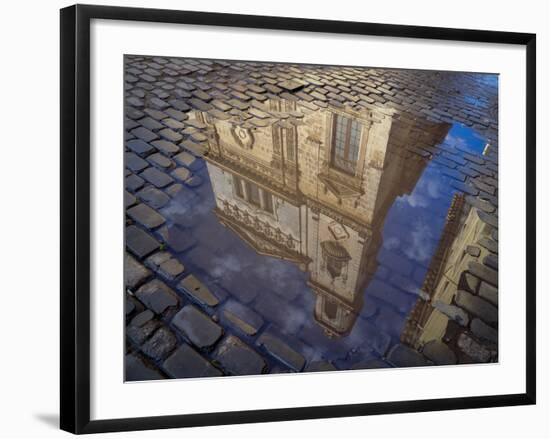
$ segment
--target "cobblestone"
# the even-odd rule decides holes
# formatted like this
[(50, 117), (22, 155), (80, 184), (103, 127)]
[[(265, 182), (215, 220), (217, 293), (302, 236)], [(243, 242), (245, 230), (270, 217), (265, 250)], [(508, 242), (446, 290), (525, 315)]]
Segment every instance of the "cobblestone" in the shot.
[(179, 183), (176, 183), (171, 185), (167, 188), (165, 190), (169, 197), (173, 198), (177, 196), (184, 188), (184, 186), (183, 185)]
[(469, 270), (472, 274), (494, 286), (498, 286), (498, 272), (490, 268), (480, 264), (476, 262), (470, 262), (468, 266)]
[(270, 332), (265, 332), (258, 338), (258, 345), (262, 346), (271, 355), (289, 367), (296, 371), (301, 371), (305, 364), (305, 358), (285, 343), (276, 335)]
[(131, 134), (145, 142), (150, 142), (154, 140), (158, 139), (158, 137), (155, 133), (144, 127), (138, 127), (131, 131)]
[(249, 308), (233, 300), (229, 300), (225, 305), (223, 312), (223, 316), (232, 324), (239, 328), (243, 332), (250, 336), (255, 335), (260, 329), (264, 323), (264, 320), (259, 315)]
[(255, 375), (260, 374), (266, 369), (267, 365), (260, 355), (247, 346), (240, 340), (233, 336), (228, 336), (219, 346), (212, 356), (218, 361), (222, 368), (230, 374), (237, 375)]
[(489, 361), (491, 357), (491, 351), (479, 343), (471, 337), (465, 333), (464, 333), (459, 336), (457, 343), (458, 347), (471, 358), (480, 362), (484, 363)]
[(495, 270), (498, 270), (498, 256), (497, 256), (493, 254), (487, 254), (483, 259), (483, 264)]
[(192, 247), (194, 243), (192, 237), (189, 236), (180, 232), (179, 232), (177, 228), (173, 228), (169, 229), (164, 227), (159, 230), (165, 241), (170, 249), (176, 253), (180, 253), (185, 251)]
[(484, 300), (465, 291), (459, 290), (455, 299), (457, 305), (476, 315), (488, 323), (496, 323), (498, 320), (498, 310), (492, 305)]
[(151, 236), (142, 230), (135, 226), (130, 226), (126, 228), (125, 236), (126, 240), (126, 245), (129, 250), (140, 259), (145, 257), (160, 248), (160, 244)]
[(131, 320), (130, 325), (136, 327), (140, 327), (154, 319), (154, 313), (150, 310), (143, 310), (138, 314)]
[(363, 361), (356, 363), (351, 366), (351, 369), (357, 370), (358, 369), (374, 369), (387, 368), (391, 367), (389, 364), (379, 359), (372, 359), (364, 361)]
[(175, 179), (184, 183), (193, 175), (191, 173), (188, 169), (184, 167), (180, 167), (175, 169), (171, 172), (171, 176), (175, 178)]
[(327, 361), (314, 361), (309, 363), (308, 363), (305, 369), (303, 370), (306, 372), (322, 372), (335, 371), (337, 370), (335, 366), (331, 363)]
[(144, 156), (154, 151), (154, 148), (148, 143), (140, 139), (134, 139), (126, 142), (126, 146), (131, 150), (137, 154), (143, 156)]
[(127, 295), (126, 297), (125, 304), (125, 313), (126, 317), (128, 317), (134, 313), (137, 309), (139, 302), (132, 297)]
[(160, 265), (167, 261), (171, 259), (172, 257), (170, 253), (166, 251), (161, 251), (155, 253), (147, 258), (145, 262), (145, 265), (152, 269), (156, 271), (159, 269)]
[(482, 181), (478, 179), (474, 179), (473, 182), (476, 187), (481, 191), (485, 192), (491, 195), (494, 195), (495, 191), (494, 187), (488, 185), (482, 182)]
[(460, 289), (466, 290), (472, 293), (476, 292), (479, 285), (479, 278), (478, 278), (467, 272), (464, 272), (461, 277), (460, 281), (459, 288)]
[(471, 184), (456, 181), (451, 183), (451, 186), (456, 189), (462, 192), (473, 196), (478, 195), (479, 191), (475, 188), (470, 185)]
[(473, 206), (479, 209), (488, 213), (491, 213), (495, 211), (495, 207), (490, 203), (477, 197), (467, 196), (466, 201)]
[(195, 345), (200, 348), (208, 348), (215, 344), (221, 337), (223, 333), (222, 328), (194, 306), (192, 305), (186, 305), (173, 317), (172, 324), (179, 330)]
[(162, 154), (158, 153), (155, 153), (150, 155), (147, 159), (150, 163), (159, 168), (163, 169), (167, 169), (172, 167), (173, 165), (172, 161)]
[(491, 327), (478, 318), (474, 318), (471, 323), (470, 328), (473, 334), (479, 338), (487, 340), (494, 343), (498, 343), (498, 334), (497, 330)]
[(180, 151), (180, 148), (175, 144), (166, 140), (160, 139), (162, 140), (157, 140), (151, 143), (153, 146), (164, 154), (168, 156), (172, 156)]
[(165, 128), (159, 131), (159, 135), (169, 142), (178, 142), (182, 140), (183, 136), (177, 132), (169, 128)]
[(165, 223), (165, 219), (153, 209), (147, 205), (142, 203), (135, 206), (127, 210), (127, 214), (133, 219), (148, 228), (153, 229)]
[(159, 209), (165, 206), (170, 200), (169, 196), (152, 186), (147, 186), (136, 194), (139, 199), (154, 209)]
[(129, 324), (126, 329), (126, 336), (135, 343), (139, 345), (145, 342), (145, 341), (159, 326), (159, 322), (155, 320), (151, 320), (152, 314), (147, 310), (137, 315)]
[(159, 371), (152, 367), (146, 364), (144, 360), (135, 354), (130, 354), (125, 356), (125, 381), (145, 381), (163, 379), (164, 377)]
[(153, 185), (158, 188), (163, 188), (174, 182), (173, 178), (161, 171), (152, 167), (150, 167), (144, 171), (140, 174), (143, 178)]
[(218, 305), (219, 301), (217, 297), (201, 282), (193, 275), (191, 274), (181, 280), (178, 285), (178, 289), (190, 295), (196, 300), (201, 303), (205, 305), (213, 307)]
[(488, 250), (493, 253), (498, 253), (498, 244), (494, 241), (486, 237), (483, 237), (478, 241), (479, 245), (480, 245)]
[(440, 341), (433, 340), (427, 343), (423, 346), (422, 354), (436, 365), (447, 365), (456, 364), (457, 360), (455, 353), (444, 343)]
[(482, 211), (478, 211), (478, 215), (481, 220), (487, 224), (496, 228), (498, 228), (498, 219), (495, 215), (486, 213)]
[(161, 264), (159, 267), (159, 273), (166, 278), (173, 280), (177, 277), (184, 272), (184, 266), (176, 259), (169, 259)]
[(125, 166), (135, 172), (138, 172), (148, 167), (149, 165), (146, 161), (140, 158), (140, 157), (133, 153), (126, 153), (125, 156)]
[(163, 125), (158, 122), (150, 117), (146, 117), (144, 118), (139, 120), (139, 122), (142, 126), (151, 131), (159, 130), (159, 129), (163, 128)]
[(463, 326), (467, 326), (469, 322), (469, 318), (465, 311), (460, 308), (456, 306), (437, 301), (433, 303), (434, 308), (438, 310), (447, 316), (452, 320), (457, 323)]
[(498, 289), (493, 286), (485, 282), (481, 282), (480, 287), (478, 292), (479, 296), (485, 299), (490, 302), (496, 306), (498, 306)]
[(141, 347), (141, 351), (146, 355), (158, 361), (164, 359), (169, 353), (175, 349), (177, 342), (176, 338), (170, 330), (164, 327), (160, 327)]
[(182, 165), (191, 170), (197, 170), (200, 166), (200, 164), (196, 158), (191, 154), (189, 152), (183, 151), (174, 157), (174, 158), (178, 164)]
[(396, 344), (390, 351), (388, 355), (387, 359), (390, 363), (396, 367), (411, 367), (426, 366), (430, 364), (423, 355), (416, 351), (402, 344)]
[(126, 209), (136, 204), (138, 202), (137, 201), (136, 197), (132, 194), (126, 191), (125, 190), (124, 197), (124, 205)]
[(177, 296), (168, 286), (158, 279), (154, 279), (141, 287), (135, 293), (137, 298), (149, 308), (158, 314), (164, 313), (168, 307), (176, 307), (179, 302)]
[(170, 377), (175, 378), (198, 377), (212, 377), (221, 376), (222, 372), (211, 365), (212, 364), (186, 344), (181, 344), (171, 356), (167, 358), (162, 367)]
[(125, 286), (130, 289), (134, 289), (142, 283), (151, 275), (151, 271), (141, 264), (136, 261), (132, 256), (126, 253), (125, 258)]
[(138, 176), (134, 174), (132, 174), (125, 178), (125, 188), (131, 191), (135, 191), (143, 187), (144, 183), (145, 183), (143, 179)]

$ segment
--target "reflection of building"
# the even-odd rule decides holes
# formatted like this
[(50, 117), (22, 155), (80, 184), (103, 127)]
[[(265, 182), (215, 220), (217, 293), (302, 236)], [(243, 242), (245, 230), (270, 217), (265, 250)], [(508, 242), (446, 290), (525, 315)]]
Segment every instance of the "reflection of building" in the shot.
[(309, 274), (309, 284), (316, 295), (315, 317), (329, 335), (344, 335), (351, 329), (362, 304), (361, 294), (376, 266), (376, 255), (381, 243), (381, 230), (386, 214), (396, 197), (411, 192), (427, 162), (407, 153), (405, 147), (431, 146), (442, 141), (449, 128), (446, 124), (423, 124), (382, 109), (360, 112), (342, 108), (319, 108), (306, 102), (269, 100), (247, 111), (253, 118), (245, 119), (239, 114), (219, 120), (208, 113), (197, 113), (196, 117), (207, 125), (208, 149), (206, 156), (211, 181), (217, 204), (216, 213), (221, 222), (236, 233), (259, 253), (292, 261)]
[[(422, 350), (429, 344), (434, 346), (443, 343), (448, 346), (445, 350), (451, 349), (458, 352), (462, 351), (479, 361), (494, 361), (496, 353), (496, 331), (492, 327), (497, 324), (498, 312), (493, 299), (484, 295), (482, 289), (478, 287), (480, 281), (474, 274), (490, 279), (490, 268), (488, 274), (479, 273), (474, 267), (482, 267), (478, 262), (491, 255), (488, 249), (494, 226), (478, 208), (467, 206), (464, 195), (455, 194), (448, 212), (446, 224), (439, 242), (438, 248), (433, 257), (422, 288), (426, 294), (425, 299), (419, 299), (409, 315), (401, 335), (402, 342), (418, 350)], [(488, 291), (497, 291), (482, 280)], [(450, 322), (454, 322), (458, 330), (454, 329)], [(477, 338), (473, 341), (471, 332)]]

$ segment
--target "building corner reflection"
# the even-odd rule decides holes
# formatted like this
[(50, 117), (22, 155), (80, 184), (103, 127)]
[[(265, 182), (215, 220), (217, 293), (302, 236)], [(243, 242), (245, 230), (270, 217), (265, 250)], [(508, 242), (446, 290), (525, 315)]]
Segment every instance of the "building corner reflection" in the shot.
[(410, 148), (430, 148), (442, 142), (450, 128), (448, 124), (427, 122), (393, 110), (379, 109), (356, 111), (347, 107), (329, 107), (321, 109), (306, 102), (270, 99), (250, 110), (255, 117), (248, 121), (237, 112), (232, 116), (222, 112), (217, 118), (211, 113), (195, 112), (195, 122), (206, 126), (207, 144), (205, 158), (216, 202), (215, 213), (221, 223), (230, 229), (260, 254), (292, 261), (308, 274), (308, 284), (316, 298), (313, 317), (329, 337), (344, 336), (350, 332), (363, 304), (363, 293), (378, 265), (376, 257), (382, 243), (382, 229), (388, 211), (397, 197), (411, 193), (429, 160), (409, 152)]

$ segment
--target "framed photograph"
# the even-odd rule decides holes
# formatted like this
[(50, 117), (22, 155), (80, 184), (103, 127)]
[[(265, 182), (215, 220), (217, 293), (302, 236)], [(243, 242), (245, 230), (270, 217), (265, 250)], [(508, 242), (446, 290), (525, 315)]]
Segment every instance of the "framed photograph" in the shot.
[(535, 404), (535, 40), (534, 34), (195, 12), (76, 5), (61, 10), (61, 428), (74, 433), (85, 433)]

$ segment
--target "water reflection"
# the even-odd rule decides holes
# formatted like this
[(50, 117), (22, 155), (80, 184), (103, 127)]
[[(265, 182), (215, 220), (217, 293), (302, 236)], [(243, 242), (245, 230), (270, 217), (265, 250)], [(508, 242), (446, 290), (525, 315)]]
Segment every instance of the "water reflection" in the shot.
[[(418, 333), (401, 336), (406, 321), (411, 329), (426, 312), (420, 307), (434, 290), (427, 291), (425, 280), (430, 271), (448, 220), (448, 211), (457, 190), (450, 183), (458, 181), (445, 162), (461, 163), (463, 154), (483, 152), (485, 141), (465, 127), (428, 121), (381, 108), (372, 110), (329, 107), (322, 110), (304, 101), (271, 100), (248, 110), (248, 117), (237, 111), (233, 113), (194, 112), (190, 116), (190, 123), (196, 125), (204, 136), (206, 166), (198, 164), (194, 170), (196, 181), (193, 188), (183, 188), (165, 213), (169, 220), (168, 241), (171, 245), (185, 237), (185, 250), (180, 253), (180, 259), (218, 294), (248, 305), (285, 333), (293, 334), (312, 347), (311, 357), (337, 361), (348, 368), (363, 351), (383, 353), (391, 343), (403, 338), (410, 342), (422, 338)], [(412, 309), (416, 316), (407, 320)]]

